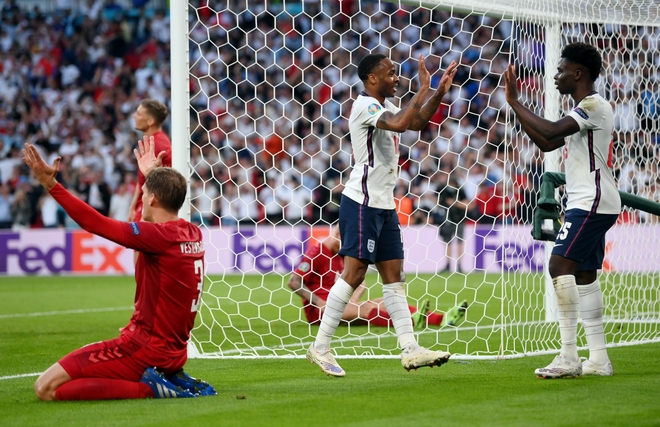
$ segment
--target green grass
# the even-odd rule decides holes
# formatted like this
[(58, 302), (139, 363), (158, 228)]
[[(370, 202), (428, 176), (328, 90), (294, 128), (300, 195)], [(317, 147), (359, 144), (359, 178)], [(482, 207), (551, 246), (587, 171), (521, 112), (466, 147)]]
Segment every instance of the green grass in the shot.
[[(416, 306), (425, 298), (430, 299), (433, 311), (445, 311), (465, 299), (470, 303), (465, 319), (458, 328), (428, 328), (419, 334), (420, 344), (451, 351), (455, 355), (495, 356), (554, 351), (561, 345), (557, 323), (545, 323), (544, 298), (546, 285), (542, 274), (522, 274), (510, 273), (505, 275), (474, 273), (467, 275), (409, 275), (407, 290), (410, 304)], [(240, 354), (281, 355), (303, 355), (316, 333), (316, 327), (306, 323), (299, 298), (286, 287), (288, 277), (274, 273), (263, 276), (233, 275), (212, 279), (207, 285), (200, 316), (200, 325), (195, 331), (195, 337), (205, 352), (232, 356)], [(606, 332), (609, 343), (641, 341), (660, 336), (660, 300), (656, 291), (660, 288), (660, 275), (602, 275), (607, 317)], [(340, 326), (335, 335), (333, 347), (339, 355), (372, 354), (398, 355), (397, 344), (393, 329), (372, 328), (367, 325)], [(369, 300), (383, 296), (376, 274), (367, 276)], [(625, 319), (637, 322), (620, 323)], [(648, 319), (648, 313), (653, 313), (654, 318)], [(587, 346), (582, 339), (578, 345)]]
[[(130, 316), (134, 285), (132, 277), (42, 277), (0, 278), (0, 426), (170, 426), (193, 425), (253, 426), (338, 426), (460, 425), (473, 426), (548, 426), (619, 425), (651, 426), (660, 424), (660, 369), (657, 364), (660, 343), (608, 349), (616, 374), (610, 378), (587, 377), (568, 380), (537, 380), (532, 370), (549, 363), (551, 355), (502, 360), (454, 360), (442, 367), (407, 373), (395, 359), (339, 359), (347, 374), (343, 379), (328, 378), (302, 359), (189, 359), (187, 371), (212, 383), (219, 391), (219, 396), (187, 400), (159, 400), (43, 403), (37, 400), (32, 389), (36, 376), (13, 378), (5, 377), (41, 372), (69, 351), (91, 342), (114, 337)], [(267, 318), (276, 317), (277, 312), (296, 319), (300, 316), (297, 301), (265, 281), (248, 277), (232, 297), (253, 296), (253, 301), (233, 321), (237, 330), (243, 330), (253, 317), (251, 309)], [(449, 278), (439, 280), (437, 304), (442, 306), (471, 293), (478, 301), (480, 291), (499, 304), (483, 303), (478, 316), (495, 313), (502, 300), (497, 298), (498, 280), (476, 292), (464, 277), (457, 284)], [(297, 334), (316, 330), (296, 321), (288, 329), (292, 342)], [(425, 286), (416, 286), (411, 279), (412, 302), (425, 294)], [(240, 278), (224, 277), (225, 282), (238, 284)], [(276, 308), (283, 301), (292, 307)], [(343, 327), (341, 334), (346, 334), (349, 328)], [(273, 324), (276, 330), (285, 325)]]
[[(256, 352), (265, 355), (303, 355), (317, 328), (309, 326), (304, 318), (299, 297), (293, 294), (286, 285), (288, 276), (270, 274), (265, 276), (229, 276), (213, 279), (207, 286), (203, 306), (200, 311), (201, 325), (194, 333), (205, 352), (232, 355)], [(465, 299), (471, 302), (463, 327), (455, 330), (428, 329), (420, 334), (420, 342), (425, 345), (447, 345), (452, 342), (452, 352), (463, 354), (479, 352), (483, 354), (496, 354), (501, 342), (501, 333), (498, 323), (502, 321), (502, 277), (494, 274), (473, 274), (469, 275), (422, 275), (410, 277), (408, 281), (409, 304), (416, 306), (425, 298), (430, 298), (432, 310), (444, 312)], [(346, 325), (340, 327), (335, 336), (335, 350), (340, 354), (362, 354), (366, 352), (377, 354), (398, 354), (396, 339), (392, 329), (372, 328), (367, 325)], [(367, 277), (367, 282), (371, 285), (365, 298), (374, 299), (382, 296), (381, 286), (376, 283), (377, 275), (373, 274)], [(528, 287), (540, 288), (542, 285), (537, 277)], [(537, 311), (535, 320), (539, 320), (541, 313)]]

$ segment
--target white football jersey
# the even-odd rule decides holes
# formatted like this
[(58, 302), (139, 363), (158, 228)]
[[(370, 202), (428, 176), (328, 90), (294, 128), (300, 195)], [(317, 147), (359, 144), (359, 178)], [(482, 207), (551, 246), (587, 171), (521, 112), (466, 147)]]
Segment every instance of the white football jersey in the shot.
[(610, 103), (595, 92), (582, 99), (569, 114), (579, 125), (580, 131), (570, 136), (567, 145), (565, 167), (566, 177), (567, 209), (578, 209), (601, 214), (619, 214), (621, 210), (621, 202), (612, 169), (612, 154), (613, 148), (612, 135), (614, 124), (613, 112)]
[(387, 100), (383, 105), (377, 100), (363, 92), (354, 101), (349, 119), (349, 129), (352, 148), (354, 165), (343, 194), (360, 204), (381, 209), (395, 209), (394, 196), (394, 189), (399, 172), (399, 147), (400, 136), (398, 133), (377, 128), (376, 124), (381, 115), (386, 111), (397, 113), (400, 109)]

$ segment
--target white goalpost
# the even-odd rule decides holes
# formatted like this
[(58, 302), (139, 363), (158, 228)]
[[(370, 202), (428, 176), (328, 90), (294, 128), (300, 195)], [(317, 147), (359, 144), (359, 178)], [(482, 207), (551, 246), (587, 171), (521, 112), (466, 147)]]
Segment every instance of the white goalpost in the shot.
[[(530, 108), (550, 119), (557, 119), (572, 107), (554, 89), (553, 79), (562, 46), (575, 40), (594, 44), (603, 52), (605, 69), (597, 88), (613, 104), (616, 118), (614, 163), (621, 190), (660, 201), (658, 119), (652, 107), (660, 78), (660, 8), (653, 0), (525, 1), (385, 1), (191, 0), (170, 2), (172, 65), (172, 120), (173, 166), (189, 178), (189, 199), (180, 214), (201, 225), (208, 260), (205, 293), (190, 343), (192, 357), (303, 357), (319, 326), (307, 324), (300, 299), (287, 288), (288, 279), (305, 249), (324, 238), (337, 218), (339, 194), (350, 170), (351, 148), (347, 129), (351, 102), (361, 89), (356, 66), (361, 57), (370, 52), (387, 53), (397, 65), (401, 79), (395, 103), (407, 101), (416, 88), (416, 56), (423, 53), (435, 82), (452, 59), (460, 63), (454, 86), (427, 130), (402, 134), (399, 183), (396, 190), (406, 254), (407, 294), (412, 307), (429, 298), (432, 311), (443, 312), (464, 300), (470, 301), (466, 316), (457, 327), (428, 326), (416, 332), (422, 346), (449, 351), (457, 358), (501, 358), (555, 352), (560, 347), (553, 292), (545, 273), (552, 243), (532, 240), (531, 231), (543, 171), (562, 171), (562, 151), (542, 154), (523, 134), (506, 106), (501, 75), (508, 62), (518, 64), (522, 98)], [(660, 341), (660, 226), (655, 216), (625, 208), (620, 221), (608, 235), (608, 250), (602, 278), (608, 346)], [(331, 346), (339, 357), (399, 357), (394, 329), (364, 324), (340, 325)], [(369, 273), (365, 298), (374, 299), (382, 295), (378, 276)], [(464, 209), (444, 193), (448, 188), (468, 206)]]

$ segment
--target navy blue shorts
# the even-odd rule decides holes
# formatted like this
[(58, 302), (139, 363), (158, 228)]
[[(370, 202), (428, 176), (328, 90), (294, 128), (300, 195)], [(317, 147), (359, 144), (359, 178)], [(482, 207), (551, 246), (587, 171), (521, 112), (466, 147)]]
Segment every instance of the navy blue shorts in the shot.
[(378, 262), (404, 258), (402, 233), (396, 210), (388, 210), (369, 207), (358, 203), (346, 196), (342, 196), (339, 214), (339, 223), (341, 238), (341, 248), (339, 254), (343, 256), (349, 256), (357, 259), (366, 260), (372, 264)]
[(618, 214), (597, 214), (578, 209), (571, 209), (566, 212), (564, 222), (558, 234), (552, 254), (561, 256), (579, 263), (577, 271), (588, 271), (601, 269), (605, 253), (605, 234), (617, 222)]

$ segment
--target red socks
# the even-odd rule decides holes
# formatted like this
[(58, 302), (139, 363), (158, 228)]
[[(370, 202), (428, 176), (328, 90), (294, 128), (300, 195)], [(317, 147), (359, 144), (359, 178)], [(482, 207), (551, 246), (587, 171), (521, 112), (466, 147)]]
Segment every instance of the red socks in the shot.
[(427, 322), (429, 325), (440, 326), (441, 326), (443, 320), (444, 314), (444, 313), (429, 312), (427, 316)]
[[(368, 316), (367, 321), (370, 325), (383, 327), (392, 326), (392, 323), (389, 314), (384, 310), (380, 310), (376, 307), (377, 308), (372, 309)], [(444, 314), (442, 313), (429, 312), (427, 319), (429, 325), (440, 326), (442, 322)], [(409, 307), (411, 314), (416, 312), (417, 308), (409, 305)]]
[(56, 400), (60, 401), (71, 400), (99, 400), (122, 399), (133, 399), (154, 397), (153, 392), (149, 386), (143, 383), (124, 380), (97, 378), (84, 378), (69, 381), (56, 389)]
[(387, 311), (383, 310), (379, 310), (377, 306), (371, 310), (368, 316), (367, 320), (368, 324), (375, 326), (379, 326), (386, 327), (392, 325), (391, 319)]

